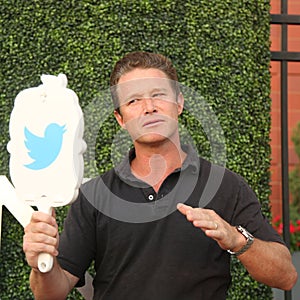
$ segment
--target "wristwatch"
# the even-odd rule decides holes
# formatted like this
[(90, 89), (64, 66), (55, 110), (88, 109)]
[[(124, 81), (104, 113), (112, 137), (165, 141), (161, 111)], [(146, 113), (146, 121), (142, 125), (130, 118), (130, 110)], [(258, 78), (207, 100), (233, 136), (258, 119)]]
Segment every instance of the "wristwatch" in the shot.
[(254, 239), (253, 235), (249, 233), (246, 229), (239, 225), (240, 226), (236, 226), (236, 228), (246, 239), (247, 240), (246, 245), (243, 246), (239, 251), (235, 252), (231, 251), (232, 250), (227, 250), (230, 254), (238, 256), (242, 254), (243, 253), (248, 250), (253, 243)]

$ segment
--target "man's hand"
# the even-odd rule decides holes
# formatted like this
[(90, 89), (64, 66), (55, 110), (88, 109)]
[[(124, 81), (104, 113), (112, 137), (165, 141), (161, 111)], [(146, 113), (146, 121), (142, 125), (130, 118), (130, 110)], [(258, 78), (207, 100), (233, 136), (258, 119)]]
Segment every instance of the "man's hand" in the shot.
[[(292, 263), (289, 251), (285, 246), (279, 243), (263, 241), (257, 238), (256, 237), (251, 247), (244, 253), (238, 256), (239, 259), (254, 279), (272, 287), (274, 287), (285, 290), (290, 290), (295, 284), (297, 280), (297, 273)], [(242, 248), (246, 243), (245, 237), (212, 210), (199, 208), (195, 208), (182, 204), (178, 204), (177, 208), (194, 226), (199, 228), (204, 231), (207, 236), (215, 240), (223, 250), (228, 250), (229, 249), (236, 252)]]
[(237, 251), (241, 249), (246, 243), (246, 239), (242, 234), (238, 232), (234, 226), (232, 226), (220, 217), (215, 211), (207, 209), (199, 208), (193, 208), (184, 204), (178, 204), (177, 208), (182, 214), (186, 216), (187, 220), (191, 222), (194, 226), (199, 228), (209, 237), (215, 240), (219, 245), (222, 249), (227, 250)]
[(53, 256), (57, 256), (58, 252), (57, 250), (59, 241), (58, 226), (55, 219), (55, 213), (53, 208), (52, 216), (38, 211), (33, 212), (30, 222), (24, 229), (25, 234), (23, 238), (23, 249), (25, 253), (28, 264), (32, 267), (33, 271), (38, 269), (38, 255), (41, 253), (48, 253)]

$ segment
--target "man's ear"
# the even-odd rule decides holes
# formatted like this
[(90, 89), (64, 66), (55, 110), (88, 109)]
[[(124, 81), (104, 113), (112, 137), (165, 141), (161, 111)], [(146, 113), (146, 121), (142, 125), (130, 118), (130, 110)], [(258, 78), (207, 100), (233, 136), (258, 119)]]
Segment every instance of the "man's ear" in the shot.
[(178, 93), (180, 94), (177, 97), (177, 103), (178, 115), (181, 115), (182, 112), (184, 107), (184, 98), (182, 93)]
[(119, 125), (124, 129), (126, 129), (126, 125), (123, 120), (123, 118), (120, 112), (118, 111), (120, 110), (114, 110), (114, 115)]

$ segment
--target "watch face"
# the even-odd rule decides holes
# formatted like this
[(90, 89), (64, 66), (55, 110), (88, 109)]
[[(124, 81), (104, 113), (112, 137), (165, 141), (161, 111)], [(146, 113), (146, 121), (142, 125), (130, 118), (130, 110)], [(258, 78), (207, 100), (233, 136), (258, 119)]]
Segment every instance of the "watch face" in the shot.
[(246, 239), (247, 240), (246, 245), (243, 246), (239, 251), (235, 252), (231, 251), (232, 250), (227, 250), (230, 254), (238, 256), (242, 254), (249, 249), (252, 244), (254, 240), (254, 238), (252, 234), (251, 234), (245, 229), (241, 226), (239, 225), (240, 226), (236, 226), (236, 228)]
[(237, 230), (241, 233), (248, 239), (253, 239), (253, 235), (249, 233), (246, 229), (239, 225), (238, 227), (237, 225)]

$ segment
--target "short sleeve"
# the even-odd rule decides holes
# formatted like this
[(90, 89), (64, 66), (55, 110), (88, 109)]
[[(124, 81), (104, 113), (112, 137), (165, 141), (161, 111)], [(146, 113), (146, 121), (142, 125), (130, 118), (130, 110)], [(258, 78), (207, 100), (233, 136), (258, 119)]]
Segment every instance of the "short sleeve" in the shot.
[(233, 225), (240, 225), (247, 229), (255, 237), (265, 241), (269, 241), (276, 242), (283, 244), (284, 243), (280, 236), (274, 229), (269, 222), (267, 218), (263, 215), (261, 210), (261, 206), (254, 192), (248, 185), (243, 178), (240, 177), (240, 183), (238, 195), (235, 209), (233, 221)]
[(81, 191), (80, 191), (78, 199), (71, 205), (64, 223), (64, 227), (60, 237), (58, 260), (62, 268), (80, 279), (76, 286), (83, 286), (85, 283), (85, 273), (88, 268), (95, 257), (96, 247), (95, 230), (96, 210), (85, 198)]

